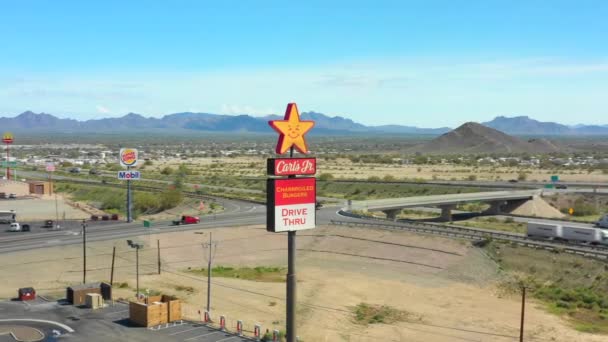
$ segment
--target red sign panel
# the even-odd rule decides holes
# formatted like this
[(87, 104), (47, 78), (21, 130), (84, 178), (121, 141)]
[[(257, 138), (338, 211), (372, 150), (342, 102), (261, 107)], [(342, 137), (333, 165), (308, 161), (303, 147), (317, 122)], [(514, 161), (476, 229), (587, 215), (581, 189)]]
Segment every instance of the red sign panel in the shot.
[(316, 222), (316, 214), (315, 210), (316, 198), (316, 178), (289, 178), (287, 179), (269, 179), (267, 186), (267, 230), (273, 232), (294, 231), (315, 228)]
[(284, 158), (276, 159), (272, 158), (267, 160), (267, 171), (269, 175), (281, 176), (294, 175), (314, 175), (316, 172), (316, 158)]
[(5, 132), (2, 137), (2, 142), (6, 144), (11, 144), (15, 141), (14, 140), (12, 133), (8, 132)]

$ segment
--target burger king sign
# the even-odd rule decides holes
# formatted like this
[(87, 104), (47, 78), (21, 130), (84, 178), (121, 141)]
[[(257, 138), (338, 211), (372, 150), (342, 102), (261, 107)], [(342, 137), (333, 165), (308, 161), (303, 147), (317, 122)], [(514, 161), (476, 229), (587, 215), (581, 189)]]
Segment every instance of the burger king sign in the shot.
[(127, 148), (123, 148), (120, 150), (119, 161), (120, 159), (120, 164), (125, 167), (132, 167), (137, 165), (138, 159), (138, 153), (137, 149)]

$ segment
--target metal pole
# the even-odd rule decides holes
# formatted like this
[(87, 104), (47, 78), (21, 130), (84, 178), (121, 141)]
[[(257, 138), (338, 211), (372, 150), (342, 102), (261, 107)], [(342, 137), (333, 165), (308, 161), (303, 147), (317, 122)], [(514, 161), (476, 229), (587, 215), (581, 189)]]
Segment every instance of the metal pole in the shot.
[(115, 254), (116, 248), (114, 245), (113, 250), (112, 257), (111, 274), (110, 281), (110, 285), (113, 286), (114, 270), (115, 258)]
[(83, 239), (83, 284), (87, 283), (86, 282), (86, 224), (85, 220), (82, 221)]
[(525, 305), (526, 288), (525, 286), (523, 287), (522, 288), (522, 300), (521, 313), (520, 332), (520, 337), (519, 341), (522, 342), (523, 342), (524, 326)]
[(160, 241), (161, 240), (157, 239), (157, 253), (158, 271), (159, 276), (161, 273), (161, 266), (160, 249)]
[(296, 241), (296, 231), (288, 231), (288, 262), (287, 285), (287, 327), (286, 325), (287, 333), (287, 342), (296, 342), (296, 329), (295, 325), (296, 305), (296, 282), (295, 263)]
[(209, 248), (208, 269), (208, 279), (207, 286), (208, 284), (207, 291), (207, 312), (211, 313), (210, 312), (210, 308), (211, 288), (211, 277), (212, 271), (211, 273), (212, 261), (212, 232), (210, 232), (209, 235)]
[(136, 249), (136, 297), (138, 297), (139, 293), (139, 258), (138, 254), (139, 250), (139, 246), (137, 246)]
[[(58, 220), (58, 206), (57, 193), (58, 192), (53, 189), (55, 200), (56, 218), (55, 224), (55, 228), (57, 228), (59, 227)], [(50, 186), (54, 187), (54, 183)]]
[[(296, 231), (288, 231), (288, 264), (287, 283), (286, 324), (287, 342), (296, 342), (296, 271), (295, 267), (296, 251)], [(290, 158), (293, 158), (294, 149), (292, 146), (290, 152)], [(289, 178), (295, 178), (295, 176), (289, 176)]]
[(10, 144), (7, 143), (6, 146), (6, 152), (7, 156), (6, 160), (6, 164), (7, 180), (10, 180), (10, 175), (9, 158), (9, 148)]
[[(127, 179), (127, 222), (132, 222), (131, 209), (131, 183), (130, 179)], [(127, 167), (127, 171), (130, 171), (130, 167)]]

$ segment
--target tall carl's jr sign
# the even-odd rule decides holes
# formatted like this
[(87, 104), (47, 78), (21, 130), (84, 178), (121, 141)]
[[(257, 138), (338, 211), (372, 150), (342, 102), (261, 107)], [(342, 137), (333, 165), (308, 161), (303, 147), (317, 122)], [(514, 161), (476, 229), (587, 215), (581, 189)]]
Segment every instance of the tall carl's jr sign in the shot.
[(316, 179), (312, 177), (296, 177), (300, 176), (313, 176), (316, 172), (316, 158), (293, 158), (293, 149), (297, 149), (302, 155), (309, 152), (304, 135), (315, 125), (313, 121), (301, 120), (296, 104), (291, 102), (287, 107), (284, 119), (269, 121), (269, 125), (280, 135), (276, 148), (276, 153), (280, 155), (290, 151), (290, 158), (269, 158), (267, 165), (268, 174), (274, 176), (287, 176), (282, 178), (268, 178), (267, 183), (267, 230), (274, 232), (294, 232), (300, 230), (315, 228), (316, 214)]

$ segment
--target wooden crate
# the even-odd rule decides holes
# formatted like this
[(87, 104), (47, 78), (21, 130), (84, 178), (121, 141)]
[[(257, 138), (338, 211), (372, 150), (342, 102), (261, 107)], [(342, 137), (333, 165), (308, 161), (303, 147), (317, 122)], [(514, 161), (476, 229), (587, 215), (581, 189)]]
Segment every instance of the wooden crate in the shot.
[[(129, 320), (139, 326), (149, 327), (167, 323), (170, 322), (169, 317), (169, 303), (159, 301), (155, 302), (149, 300), (143, 303), (141, 302), (129, 302)], [(180, 313), (180, 320), (181, 318), (181, 311)]]
[(86, 307), (93, 309), (103, 308), (103, 297), (99, 294), (94, 293), (90, 293), (86, 295)]

